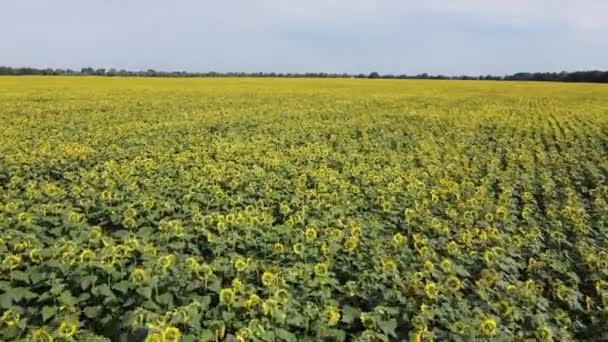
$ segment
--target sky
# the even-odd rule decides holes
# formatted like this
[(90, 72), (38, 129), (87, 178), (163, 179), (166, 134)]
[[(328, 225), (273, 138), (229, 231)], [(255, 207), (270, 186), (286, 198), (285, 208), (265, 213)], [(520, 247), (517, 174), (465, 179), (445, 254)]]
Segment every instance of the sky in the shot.
[(147, 70), (207, 72), (303, 72), (413, 74), (423, 73), (451, 75), (508, 74), (523, 71), (608, 70), (608, 0), (429, 0), (421, 1), (399, 0), (147, 0), (0, 0), (0, 65), (80, 69), (84, 67)]

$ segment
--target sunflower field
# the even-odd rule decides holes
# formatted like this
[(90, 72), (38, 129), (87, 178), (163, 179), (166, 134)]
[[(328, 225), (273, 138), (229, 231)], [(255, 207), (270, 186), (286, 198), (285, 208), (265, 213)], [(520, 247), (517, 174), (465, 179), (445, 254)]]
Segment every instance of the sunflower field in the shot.
[(608, 89), (605, 85), (506, 82), (324, 79), (170, 79), (69, 77), (1, 77), (0, 82), (0, 340), (51, 341), (559, 341), (608, 340)]

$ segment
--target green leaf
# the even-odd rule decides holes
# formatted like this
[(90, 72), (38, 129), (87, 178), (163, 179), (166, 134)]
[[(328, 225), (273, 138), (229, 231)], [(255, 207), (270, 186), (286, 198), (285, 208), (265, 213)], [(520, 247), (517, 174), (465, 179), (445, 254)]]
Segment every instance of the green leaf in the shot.
[(204, 296), (200, 298), (200, 303), (202, 307), (202, 309), (207, 309), (209, 306), (211, 302), (211, 297), (209, 296)]
[(208, 285), (208, 289), (214, 292), (219, 294), (219, 293), (221, 290), (221, 280), (219, 277), (215, 277)]
[(230, 311), (223, 311), (222, 314), (222, 318), (225, 322), (229, 322), (230, 321), (235, 317), (235, 313)]
[(76, 298), (73, 296), (72, 295), (70, 291), (64, 291), (57, 299), (60, 304), (67, 306), (73, 306), (78, 302)]
[(112, 286), (112, 288), (124, 294), (125, 294), (128, 292), (132, 285), (129, 281), (124, 280), (122, 281), (117, 283)]
[(150, 287), (139, 287), (141, 288), (137, 288), (136, 292), (140, 294), (142, 296), (147, 299), (150, 299), (152, 294), (152, 288)]
[(47, 274), (42, 272), (34, 271), (33, 271), (29, 273), (29, 278), (33, 284), (35, 284), (39, 283), (45, 279), (47, 278)]
[(41, 309), (41, 313), (43, 321), (46, 321), (51, 318), (56, 314), (58, 308), (49, 306), (45, 306)]
[(275, 331), (277, 337), (285, 341), (289, 342), (293, 342), (297, 341), (297, 340), (296, 336), (292, 333), (284, 329), (278, 328)]
[(188, 334), (190, 335), (183, 335), (181, 338), (181, 342), (193, 342), (197, 341), (197, 340), (196, 336), (192, 335)]
[(360, 311), (352, 306), (347, 305), (342, 308), (342, 322), (350, 324), (351, 323), (360, 316)]
[(212, 341), (216, 339), (215, 333), (212, 331), (208, 329), (204, 330), (203, 330), (200, 336), (200, 341), (203, 342)]
[(13, 302), (17, 302), (23, 299), (30, 299), (38, 297), (38, 295), (22, 287), (18, 287), (10, 289), (6, 292), (13, 296)]
[(386, 334), (391, 336), (396, 337), (395, 330), (397, 326), (397, 322), (395, 318), (388, 320), (379, 322), (379, 326), (382, 331)]
[(100, 306), (88, 306), (83, 310), (85, 315), (89, 318), (96, 318), (102, 310)]
[(96, 286), (94, 289), (94, 293), (95, 293), (98, 295), (111, 298), (115, 297), (115, 296), (110, 288), (107, 284), (101, 284), (103, 285)]
[(12, 294), (8, 293), (2, 293), (4, 294), (0, 295), (0, 307), (1, 307), (6, 309), (11, 307), (13, 302), (13, 298)]
[(95, 275), (89, 275), (83, 277), (80, 283), (81, 287), (83, 290), (87, 290), (89, 288), (96, 282), (97, 278), (97, 276)]
[(156, 301), (160, 304), (163, 304), (169, 307), (172, 307), (173, 305), (173, 295), (172, 297), (171, 293), (165, 293), (159, 296), (158, 296)]

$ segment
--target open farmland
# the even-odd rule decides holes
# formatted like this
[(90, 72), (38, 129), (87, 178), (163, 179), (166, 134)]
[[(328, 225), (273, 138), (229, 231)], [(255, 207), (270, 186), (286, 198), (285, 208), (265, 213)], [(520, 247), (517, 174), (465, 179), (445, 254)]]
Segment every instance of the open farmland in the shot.
[(60, 77), (2, 77), (0, 85), (0, 339), (67, 340), (227, 341), (412, 340), (555, 340), (602, 339), (608, 319), (608, 89), (604, 85), (495, 82), (287, 79), (167, 79)]

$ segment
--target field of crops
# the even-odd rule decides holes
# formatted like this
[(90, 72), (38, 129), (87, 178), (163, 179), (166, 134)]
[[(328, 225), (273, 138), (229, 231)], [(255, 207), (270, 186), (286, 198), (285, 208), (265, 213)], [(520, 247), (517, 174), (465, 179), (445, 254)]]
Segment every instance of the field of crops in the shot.
[(34, 341), (200, 341), (348, 341), (515, 340), (564, 341), (601, 338), (608, 321), (608, 89), (605, 85), (456, 81), (233, 79), (150, 79), (63, 77), (0, 77), (0, 340), (27, 339)]

